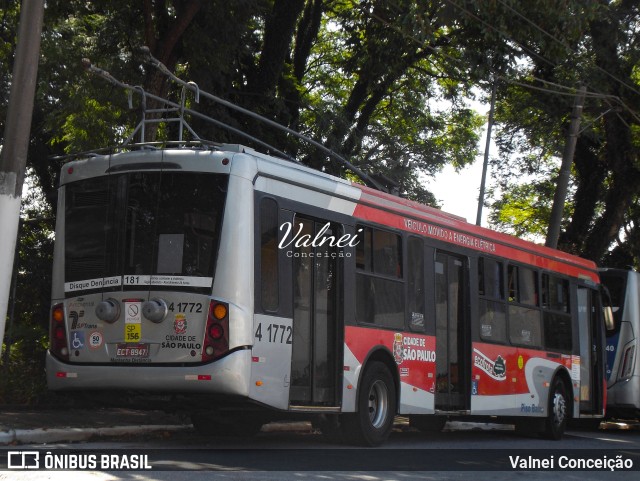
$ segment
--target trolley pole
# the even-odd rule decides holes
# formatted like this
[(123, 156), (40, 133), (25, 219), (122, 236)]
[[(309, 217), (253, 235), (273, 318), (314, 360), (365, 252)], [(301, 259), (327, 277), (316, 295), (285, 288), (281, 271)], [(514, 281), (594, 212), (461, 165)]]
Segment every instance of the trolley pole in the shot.
[(2, 150), (0, 154), (0, 332), (0, 354), (4, 335), (18, 230), (22, 188), (24, 180), (36, 84), (42, 26), (44, 11), (44, 0), (22, 0), (17, 45), (15, 55), (10, 94)]
[(570, 171), (574, 156), (577, 139), (578, 136), (586, 90), (586, 86), (580, 86), (576, 95), (573, 108), (568, 138), (566, 142), (554, 197), (551, 216), (545, 246), (553, 248), (557, 248), (560, 230), (570, 175)]

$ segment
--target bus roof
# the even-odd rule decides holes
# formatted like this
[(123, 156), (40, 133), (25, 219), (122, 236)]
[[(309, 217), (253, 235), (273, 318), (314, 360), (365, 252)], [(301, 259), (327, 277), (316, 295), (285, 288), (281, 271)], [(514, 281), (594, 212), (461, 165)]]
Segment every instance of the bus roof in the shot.
[(468, 223), (464, 218), (447, 213), (441, 210), (357, 184), (352, 184), (363, 192), (359, 202), (363, 207), (356, 210), (356, 217), (362, 216), (370, 220), (381, 219), (383, 224), (397, 224), (399, 220), (384, 219), (385, 215), (377, 216), (370, 209), (379, 210), (392, 214), (400, 214), (406, 218), (397, 227), (404, 230), (411, 231), (448, 242), (510, 259), (597, 282), (597, 267), (594, 262), (559, 250), (550, 248), (503, 233)]
[[(599, 282), (596, 264), (589, 260), (513, 236), (469, 223), (462, 217), (404, 198), (377, 190), (352, 181), (349, 185), (361, 194), (355, 198), (342, 189), (335, 189), (356, 203), (354, 217), (422, 235), (489, 254), (593, 282)], [(338, 184), (348, 184), (345, 180), (303, 165), (261, 153), (249, 148), (240, 148), (239, 151), (261, 159), (267, 163), (262, 165), (263, 170), (270, 163), (279, 171), (278, 176), (289, 177), (288, 181), (305, 182), (310, 188), (326, 190), (326, 180), (331, 180)], [(341, 195), (334, 191), (331, 195)]]
[[(197, 153), (198, 157), (207, 152), (243, 154), (259, 159), (259, 170), (274, 170), (274, 174), (281, 178), (302, 183), (331, 195), (342, 197), (356, 203), (354, 217), (385, 225), (486, 253), (576, 277), (598, 282), (597, 268), (594, 262), (509, 235), (471, 224), (463, 218), (426, 205), (387, 193), (319, 171), (301, 164), (263, 153), (239, 144), (217, 144), (190, 148), (169, 148), (178, 157), (190, 157), (190, 152)], [(115, 153), (114, 157), (123, 160), (127, 158), (140, 160), (142, 156), (152, 158), (161, 155), (159, 150)], [(80, 164), (86, 162), (95, 165), (87, 155)], [(62, 183), (67, 172), (63, 169)], [(108, 157), (98, 154), (97, 159)]]

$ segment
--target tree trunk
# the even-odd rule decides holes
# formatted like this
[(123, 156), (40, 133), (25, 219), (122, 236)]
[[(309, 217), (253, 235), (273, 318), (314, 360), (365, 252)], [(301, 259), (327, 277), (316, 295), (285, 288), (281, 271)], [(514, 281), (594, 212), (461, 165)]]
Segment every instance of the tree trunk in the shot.
[[(177, 50), (186, 30), (202, 7), (205, 0), (189, 0), (185, 2), (173, 2), (176, 12), (175, 20), (170, 21), (165, 3), (157, 1), (155, 11), (152, 11), (154, 6), (151, 1), (145, 0), (143, 7), (144, 28), (145, 40), (153, 56), (165, 65), (172, 72), (178, 59)], [(150, 67), (144, 85), (145, 91), (162, 98), (166, 97), (169, 91), (169, 80), (156, 69)], [(158, 127), (158, 123), (149, 123), (145, 129), (145, 141), (150, 142), (156, 141)], [(146, 104), (146, 110), (157, 109), (164, 107), (163, 103), (147, 99)], [(161, 113), (151, 113), (145, 116), (149, 119), (161, 119)]]
[(560, 249), (577, 255), (581, 254), (585, 247), (584, 243), (588, 236), (596, 211), (597, 204), (603, 199), (604, 183), (607, 177), (607, 169), (596, 153), (598, 147), (597, 143), (583, 136), (578, 138), (574, 160), (577, 180), (577, 186), (574, 198), (574, 211), (566, 230), (561, 233), (558, 245)]
[[(633, 119), (626, 113), (611, 112), (604, 116), (605, 144), (604, 154), (611, 174), (610, 183), (605, 199), (605, 209), (602, 215), (597, 219), (593, 228), (586, 240), (583, 255), (598, 262), (603, 257), (623, 226), (626, 210), (638, 193), (640, 182), (640, 173), (634, 165), (636, 151), (633, 145), (630, 127)], [(609, 86), (608, 91), (622, 98), (627, 92), (619, 79), (629, 79), (631, 74), (620, 59), (618, 52), (619, 35), (614, 34), (624, 27), (620, 24), (620, 20), (612, 11), (609, 17), (601, 17), (591, 23), (590, 28), (595, 54), (595, 62), (608, 74), (605, 78)]]
[[(265, 104), (266, 98), (274, 96), (277, 85), (283, 71), (286, 59), (290, 52), (293, 36), (298, 18), (304, 7), (304, 0), (275, 0), (273, 9), (266, 22), (263, 46), (257, 71), (253, 77), (249, 79), (248, 90), (254, 94), (254, 103), (258, 107)], [(257, 108), (251, 110), (263, 110)]]

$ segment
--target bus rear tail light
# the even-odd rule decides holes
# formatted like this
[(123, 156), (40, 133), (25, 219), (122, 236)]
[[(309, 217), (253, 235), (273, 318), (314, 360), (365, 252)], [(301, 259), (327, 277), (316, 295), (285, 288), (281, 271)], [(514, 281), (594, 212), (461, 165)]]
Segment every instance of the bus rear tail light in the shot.
[(209, 331), (209, 335), (214, 341), (218, 341), (224, 337), (224, 331), (223, 327), (219, 324), (218, 323), (214, 323), (211, 327)]
[(209, 307), (203, 347), (202, 358), (202, 362), (208, 362), (220, 357), (228, 352), (229, 348), (229, 315), (228, 304), (212, 300)]
[(61, 303), (53, 306), (51, 311), (50, 328), (50, 352), (61, 360), (65, 361), (69, 361), (69, 351), (67, 341), (67, 336), (65, 322), (64, 305)]
[(630, 345), (625, 348), (622, 365), (620, 371), (620, 379), (623, 380), (628, 379), (633, 375), (635, 359), (635, 345)]

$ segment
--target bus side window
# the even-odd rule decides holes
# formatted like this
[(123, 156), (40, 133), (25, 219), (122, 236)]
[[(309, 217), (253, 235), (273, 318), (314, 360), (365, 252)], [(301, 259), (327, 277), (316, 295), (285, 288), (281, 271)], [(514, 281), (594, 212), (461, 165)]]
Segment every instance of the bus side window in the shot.
[(356, 257), (356, 267), (365, 271), (373, 272), (372, 257), (372, 229), (368, 227), (358, 226), (357, 232)]
[(260, 209), (260, 223), (261, 263), (260, 267), (261, 299), (261, 305), (263, 310), (272, 312), (277, 311), (279, 304), (278, 275), (278, 206), (275, 200), (270, 198), (265, 198), (261, 200)]
[(542, 274), (542, 288), (544, 331), (545, 348), (550, 349), (555, 349), (563, 351), (570, 352), (572, 347), (572, 319), (570, 314), (569, 295), (569, 281), (549, 274)]
[(376, 229), (373, 232), (373, 267), (375, 273), (391, 277), (402, 278), (402, 250), (401, 237), (396, 234)]
[(504, 298), (504, 286), (503, 263), (489, 258), (480, 257), (478, 260), (478, 276), (480, 327), (480, 336), (483, 340), (503, 343), (507, 343), (506, 312)]
[(511, 304), (508, 311), (509, 332), (510, 342), (516, 345), (533, 346), (542, 346), (542, 336), (541, 313), (539, 307), (538, 282), (538, 272), (530, 268), (510, 265), (508, 270), (509, 300)]
[(398, 329), (404, 328), (405, 322), (405, 295), (402, 268), (402, 239), (400, 235), (388, 231), (357, 225), (356, 229), (361, 240), (356, 246), (356, 318), (359, 323), (373, 324), (384, 327)]
[(416, 331), (425, 331), (425, 291), (424, 248), (423, 241), (415, 237), (410, 237), (408, 241), (408, 261), (407, 265), (408, 299), (409, 325), (411, 330)]

